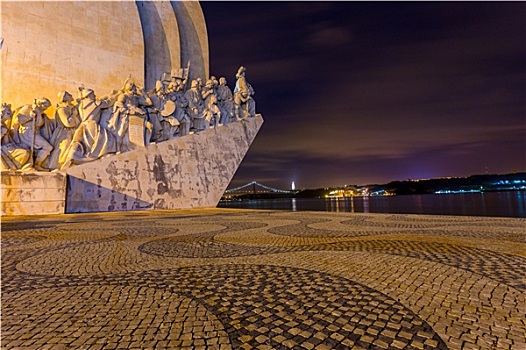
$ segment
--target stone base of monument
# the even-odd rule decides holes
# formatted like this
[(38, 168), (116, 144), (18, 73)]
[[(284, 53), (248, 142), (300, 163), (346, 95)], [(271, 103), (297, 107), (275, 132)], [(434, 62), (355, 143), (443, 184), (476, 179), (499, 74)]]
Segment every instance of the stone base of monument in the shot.
[(66, 174), (62, 173), (50, 173), (34, 172), (30, 173), (18, 172), (2, 172), (1, 177), (1, 182), (2, 198), (1, 209), (2, 215), (23, 215), (46, 214), (59, 214), (65, 212), (66, 196)]
[[(264, 121), (259, 115), (223, 126), (152, 145), (69, 168), (65, 172), (51, 173), (34, 173), (26, 174), (2, 173), (2, 215), (21, 215), (157, 209), (207, 208), (216, 206), (231, 180)], [(29, 204), (29, 198), (57, 198), (63, 204), (50, 206)], [(23, 181), (16, 179), (29, 176), (39, 180)], [(62, 190), (56, 186), (58, 177), (62, 178)], [(30, 197), (20, 195), (16, 197), (13, 193), (31, 193)]]

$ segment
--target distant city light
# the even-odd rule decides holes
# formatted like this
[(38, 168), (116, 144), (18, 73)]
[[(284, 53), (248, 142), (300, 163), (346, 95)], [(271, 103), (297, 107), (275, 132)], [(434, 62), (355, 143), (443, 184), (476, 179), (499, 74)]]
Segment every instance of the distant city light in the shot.
[(444, 190), (436, 191), (433, 193), (438, 194), (451, 194), (468, 193), (479, 193), (483, 191), (475, 189), (471, 189), (469, 190)]
[(295, 182), (293, 181), (291, 185), (291, 190), (294, 191), (295, 189)]

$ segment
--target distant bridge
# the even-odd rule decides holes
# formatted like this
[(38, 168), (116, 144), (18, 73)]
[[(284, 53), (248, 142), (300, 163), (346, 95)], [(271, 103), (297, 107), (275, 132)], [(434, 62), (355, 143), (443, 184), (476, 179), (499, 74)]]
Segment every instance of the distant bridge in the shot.
[(284, 193), (282, 194), (290, 193), (294, 193), (297, 191), (289, 190), (285, 190), (273, 188), (254, 181), (246, 184), (235, 188), (229, 189), (225, 191), (225, 195), (231, 196), (240, 195), (251, 194), (274, 193)]

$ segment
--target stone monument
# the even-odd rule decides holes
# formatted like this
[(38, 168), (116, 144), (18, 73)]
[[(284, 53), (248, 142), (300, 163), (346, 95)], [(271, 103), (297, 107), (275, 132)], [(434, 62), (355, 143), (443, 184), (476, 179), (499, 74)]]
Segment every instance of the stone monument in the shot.
[(2, 30), (1, 46), (2, 152), (2, 215), (19, 215), (148, 209), (172, 209), (216, 206), (261, 126), (264, 119), (255, 113), (254, 90), (246, 80), (244, 66), (238, 69), (236, 86), (232, 94), (225, 81), (209, 75), (207, 30), (199, 2), (168, 1), (106, 2), (77, 1), (73, 2), (43, 2), (0, 2)]

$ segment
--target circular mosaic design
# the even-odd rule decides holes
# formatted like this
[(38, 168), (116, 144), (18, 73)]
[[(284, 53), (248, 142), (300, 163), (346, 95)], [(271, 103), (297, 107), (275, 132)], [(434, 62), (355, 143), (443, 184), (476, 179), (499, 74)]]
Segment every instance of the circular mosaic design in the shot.
[(31, 338), (31, 348), (68, 348), (72, 349), (91, 348), (114, 349), (120, 345), (134, 344), (138, 348), (153, 348), (164, 349), (219, 344), (229, 345), (229, 339), (221, 324), (214, 315), (201, 305), (188, 298), (176, 295), (166, 290), (157, 290), (152, 288), (125, 286), (87, 286), (64, 288), (48, 288), (4, 294), (3, 297), (11, 301), (2, 306), (2, 321), (6, 324), (17, 324), (6, 332), (2, 332), (2, 344), (7, 348), (26, 348), (23, 341)]
[(304, 251), (354, 251), (403, 256), (435, 262), (472, 272), (500, 282), (521, 290), (526, 290), (526, 285), (523, 280), (523, 269), (526, 264), (526, 258), (500, 253), (487, 250), (433, 242), (374, 240), (356, 240), (284, 247), (273, 245), (271, 241), (266, 245), (250, 245), (229, 243), (214, 240), (215, 234), (203, 234), (166, 238), (145, 243), (139, 247), (139, 252), (167, 257), (188, 258), (214, 258), (247, 256)]
[(296, 348), (312, 348), (322, 344), (331, 349), (350, 349), (356, 346), (375, 348), (375, 342), (391, 347), (393, 343), (404, 344), (407, 348), (420, 346), (424, 349), (447, 349), (444, 343), (428, 324), (398, 302), (377, 291), (347, 279), (314, 271), (283, 267), (262, 265), (215, 265), (146, 272), (140, 278), (147, 280), (170, 280), (172, 292), (194, 298), (214, 312), (223, 325), (230, 338), (233, 348), (257, 348), (266, 344), (273, 349)]

